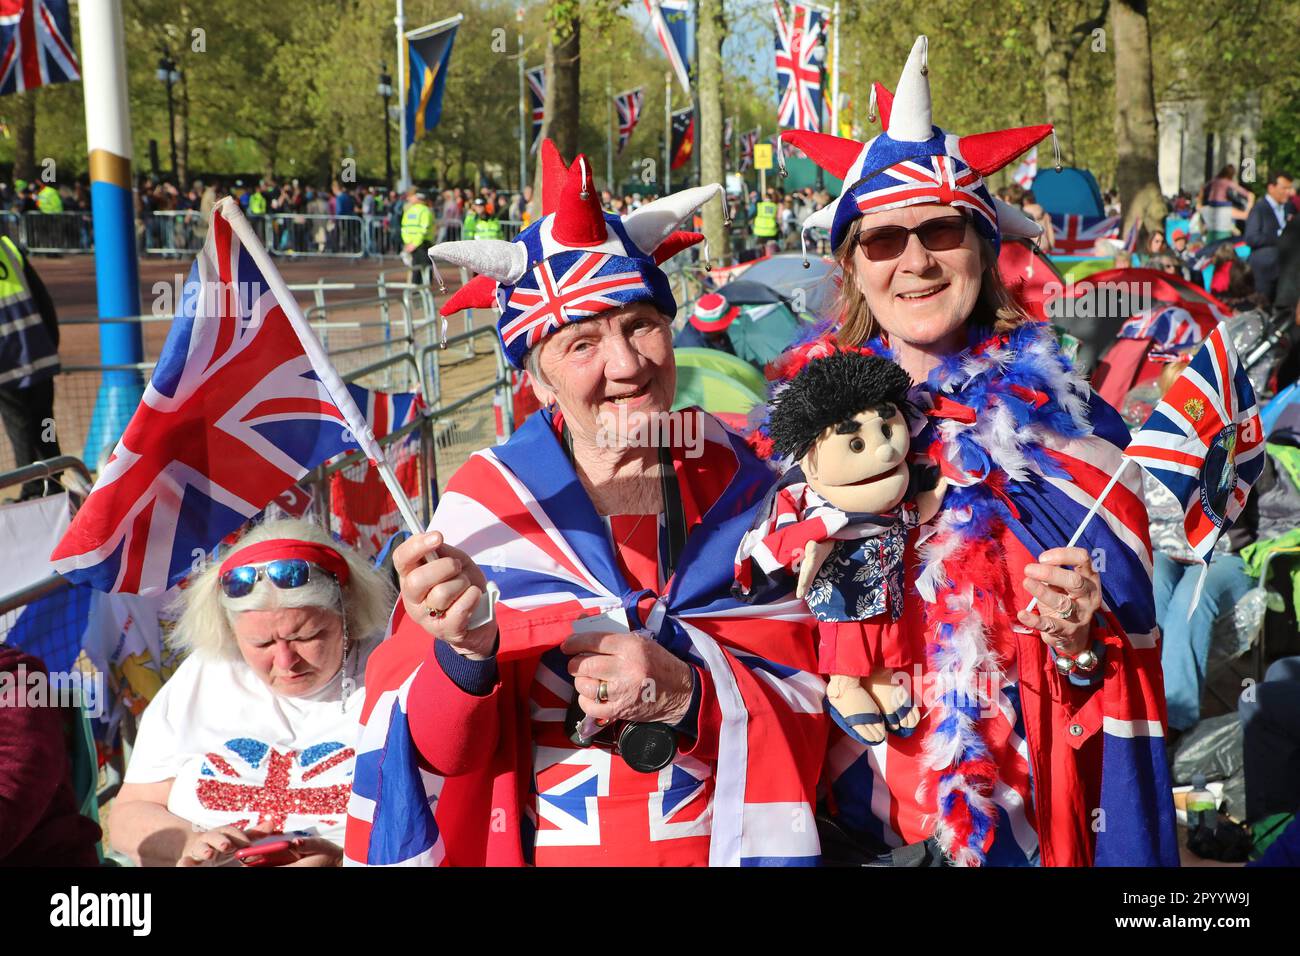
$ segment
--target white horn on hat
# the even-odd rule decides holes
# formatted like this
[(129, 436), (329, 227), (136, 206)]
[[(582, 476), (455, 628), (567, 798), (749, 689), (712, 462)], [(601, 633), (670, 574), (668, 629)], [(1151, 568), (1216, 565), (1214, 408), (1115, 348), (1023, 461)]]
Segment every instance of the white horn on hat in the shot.
[(639, 249), (648, 255), (675, 230), (682, 221), (693, 214), (697, 209), (714, 196), (722, 198), (725, 205), (725, 191), (721, 185), (714, 183), (682, 190), (668, 195), (646, 205), (629, 215), (622, 223), (628, 236)]
[(522, 243), (503, 240), (463, 240), (445, 242), (432, 246), (428, 255), (471, 269), (478, 274), (486, 275), (504, 285), (514, 285), (528, 270), (528, 251)]
[(842, 197), (838, 197), (822, 208), (811, 214), (804, 219), (801, 228), (801, 248), (803, 256), (803, 268), (809, 268), (810, 264), (807, 254), (807, 234), (810, 230), (819, 229), (832, 230), (836, 213)]
[(995, 197), (994, 202), (998, 219), (998, 229), (1001, 236), (1005, 238), (1014, 238), (1037, 239), (1043, 232), (1043, 228), (1036, 222), (1023, 213), (1021, 209)]
[(915, 41), (899, 80), (890, 112), (888, 134), (891, 139), (902, 142), (924, 142), (932, 137), (932, 113), (927, 61), (928, 38), (923, 34)]

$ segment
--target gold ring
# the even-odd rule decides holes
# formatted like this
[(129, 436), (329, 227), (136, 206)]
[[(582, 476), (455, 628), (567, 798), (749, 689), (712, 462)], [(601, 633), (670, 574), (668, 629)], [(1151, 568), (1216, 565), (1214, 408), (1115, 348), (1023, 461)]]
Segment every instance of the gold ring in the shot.
[(604, 680), (600, 680), (598, 683), (597, 694), (597, 701), (603, 703), (608, 702), (609, 697), (608, 692), (608, 683)]
[(432, 608), (426, 608), (430, 617), (436, 619), (442, 618), (445, 614), (445, 610), (436, 610)]

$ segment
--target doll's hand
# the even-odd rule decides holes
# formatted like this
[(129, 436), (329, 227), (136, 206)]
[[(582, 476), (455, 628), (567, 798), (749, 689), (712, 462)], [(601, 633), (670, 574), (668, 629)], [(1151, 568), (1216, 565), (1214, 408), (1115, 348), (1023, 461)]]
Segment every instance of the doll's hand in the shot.
[(805, 546), (796, 588), (796, 597), (803, 599), (822, 565), (833, 549), (833, 545), (829, 542), (809, 541)]

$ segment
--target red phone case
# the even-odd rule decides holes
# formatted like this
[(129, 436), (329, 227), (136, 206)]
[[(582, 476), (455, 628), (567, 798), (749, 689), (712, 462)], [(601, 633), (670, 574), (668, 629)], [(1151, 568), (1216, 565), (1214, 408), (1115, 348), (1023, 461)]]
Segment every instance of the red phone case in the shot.
[(299, 841), (295, 840), (282, 840), (238, 849), (234, 855), (236, 860), (247, 866), (281, 866), (295, 861), (301, 857), (296, 845)]

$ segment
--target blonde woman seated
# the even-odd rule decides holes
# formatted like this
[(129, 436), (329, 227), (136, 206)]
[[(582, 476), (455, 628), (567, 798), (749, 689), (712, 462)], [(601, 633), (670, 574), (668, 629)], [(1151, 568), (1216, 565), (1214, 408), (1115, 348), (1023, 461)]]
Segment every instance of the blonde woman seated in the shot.
[[(251, 865), (331, 866), (340, 864), (346, 807), (351, 788), (366, 658), (384, 628), (395, 599), (385, 579), (362, 557), (308, 521), (290, 520), (266, 523), (248, 532), (183, 593), (183, 612), (171, 639), (190, 654), (144, 712), (122, 788), (111, 812), (111, 845), (141, 865), (222, 865), (236, 861)], [(249, 857), (254, 843), (267, 852)]]

